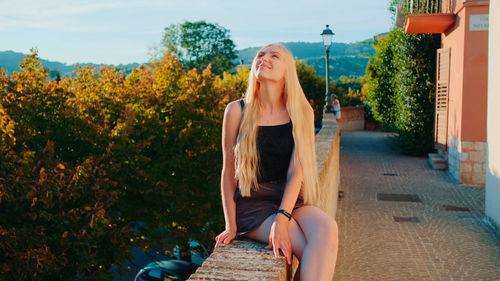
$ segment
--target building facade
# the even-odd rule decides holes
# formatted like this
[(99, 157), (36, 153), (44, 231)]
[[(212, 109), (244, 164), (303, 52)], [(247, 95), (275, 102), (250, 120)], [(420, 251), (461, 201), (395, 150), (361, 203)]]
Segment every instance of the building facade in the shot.
[(449, 174), (456, 181), (465, 185), (484, 186), (486, 179), (486, 143), (488, 68), (488, 37), (489, 1), (473, 0), (403, 0), (397, 10), (405, 15), (404, 26), (406, 33), (436, 33), (441, 34), (441, 48), (437, 51), (436, 80), (435, 147), (447, 161)]

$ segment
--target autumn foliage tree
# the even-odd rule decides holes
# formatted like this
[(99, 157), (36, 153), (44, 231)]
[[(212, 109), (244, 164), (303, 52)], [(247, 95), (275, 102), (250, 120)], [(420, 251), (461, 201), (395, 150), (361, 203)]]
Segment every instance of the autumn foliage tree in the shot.
[(175, 246), (187, 247), (192, 239), (210, 246), (215, 233), (220, 229), (220, 200), (218, 184), (221, 163), (220, 148), (220, 129), (225, 104), (241, 95), (225, 85), (207, 69), (200, 73), (195, 70), (186, 72), (175, 57), (167, 56), (162, 60), (135, 70), (128, 77), (108, 66), (99, 71), (85, 67), (78, 69), (75, 78), (66, 78), (58, 82), (47, 79), (47, 70), (41, 66), (35, 51), (21, 65), (22, 71), (7, 77), (5, 71), (0, 72), (0, 138), (0, 275), (10, 280), (111, 280), (114, 276), (109, 267), (128, 257), (128, 250), (136, 244), (146, 247), (154, 243), (170, 249)]
[(47, 80), (47, 71), (41, 66), (35, 52), (21, 64), (22, 72), (16, 72), (8, 78), (3, 70), (0, 75), (0, 102), (3, 108), (3, 118), (8, 126), (2, 126), (3, 137), (9, 140), (2, 148), (0, 159), (0, 270), (2, 277), (8, 280), (73, 280), (79, 277), (86, 279), (91, 277), (97, 280), (111, 278), (110, 273), (100, 269), (109, 265), (110, 261), (125, 258), (126, 252), (125, 238), (132, 234), (130, 226), (120, 221), (109, 211), (120, 194), (106, 174), (116, 172), (115, 165), (107, 165), (105, 156), (88, 153), (76, 160), (71, 150), (81, 143), (92, 141), (85, 133), (93, 127), (80, 125), (89, 124), (64, 103), (74, 95), (65, 89), (63, 84)]

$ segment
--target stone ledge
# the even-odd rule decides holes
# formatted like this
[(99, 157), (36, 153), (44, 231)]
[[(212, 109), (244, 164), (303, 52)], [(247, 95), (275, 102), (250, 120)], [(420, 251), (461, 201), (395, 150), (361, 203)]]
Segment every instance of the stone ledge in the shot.
[(275, 258), (272, 251), (265, 249), (265, 244), (248, 239), (234, 239), (230, 245), (222, 245), (213, 252), (212, 254), (195, 273), (188, 279), (192, 281), (205, 280), (231, 280), (240, 281), (247, 280), (282, 281), (289, 280), (290, 270), (290, 266), (287, 266), (285, 257)]

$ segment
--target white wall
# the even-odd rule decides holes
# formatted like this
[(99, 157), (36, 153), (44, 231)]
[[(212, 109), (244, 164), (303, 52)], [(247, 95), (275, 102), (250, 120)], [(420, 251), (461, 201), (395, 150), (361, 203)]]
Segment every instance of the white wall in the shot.
[(490, 1), (489, 21), (488, 72), (488, 98), (487, 121), (487, 161), (485, 194), (485, 213), (496, 225), (500, 229), (500, 124), (499, 126), (500, 117), (500, 49), (497, 47), (500, 46), (500, 0)]

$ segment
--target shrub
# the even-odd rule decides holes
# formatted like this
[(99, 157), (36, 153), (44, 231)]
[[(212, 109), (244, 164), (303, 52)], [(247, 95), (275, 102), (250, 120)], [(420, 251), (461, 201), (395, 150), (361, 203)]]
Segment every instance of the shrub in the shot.
[(367, 94), (369, 102), (373, 105), (373, 114), (375, 119), (383, 123), (385, 128), (398, 133), (398, 142), (402, 150), (409, 154), (424, 154), (432, 150), (433, 140), (434, 95), (435, 87), (435, 63), (436, 51), (440, 44), (440, 37), (436, 35), (424, 34), (406, 34), (398, 29), (394, 29), (384, 38), (379, 38), (375, 41), (374, 46), (377, 52), (370, 61), (367, 67)]

